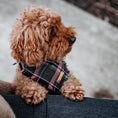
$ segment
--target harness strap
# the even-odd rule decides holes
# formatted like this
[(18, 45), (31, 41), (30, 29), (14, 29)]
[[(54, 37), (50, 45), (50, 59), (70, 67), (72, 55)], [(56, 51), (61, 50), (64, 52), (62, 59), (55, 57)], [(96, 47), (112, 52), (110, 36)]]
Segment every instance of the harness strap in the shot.
[(69, 72), (66, 66), (66, 63), (63, 61), (59, 62), (61, 63), (56, 63), (49, 61), (45, 62), (44, 61), (41, 65), (37, 66), (28, 67), (27, 65), (23, 63), (19, 63), (19, 64), (22, 74), (33, 80), (38, 82), (39, 83), (43, 85), (48, 89), (54, 93), (59, 93), (61, 88), (63, 84), (69, 77)]
[[(42, 68), (43, 68), (44, 64), (45, 63), (40, 64), (42, 65), (36, 66), (36, 69), (33, 76), (31, 76), (31, 80), (32, 79), (36, 81), (37, 80), (40, 73)], [(37, 74), (38, 76), (36, 76)]]
[[(54, 85), (57, 79), (57, 78), (59, 75), (61, 71), (62, 65), (63, 67), (62, 62), (60, 62), (56, 71), (52, 78), (50, 83), (51, 83)], [(53, 86), (50, 84), (49, 84), (48, 88), (52, 90), (53, 90)], [(60, 69), (60, 67), (61, 67), (61, 68)]]

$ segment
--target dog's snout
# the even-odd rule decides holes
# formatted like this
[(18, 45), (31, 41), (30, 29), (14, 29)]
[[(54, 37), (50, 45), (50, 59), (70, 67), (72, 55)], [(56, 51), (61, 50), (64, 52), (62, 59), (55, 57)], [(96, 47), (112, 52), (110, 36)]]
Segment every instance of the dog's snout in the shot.
[(72, 37), (71, 40), (73, 44), (76, 40), (76, 37)]
[(69, 41), (70, 44), (72, 44), (76, 41), (76, 37), (71, 37)]

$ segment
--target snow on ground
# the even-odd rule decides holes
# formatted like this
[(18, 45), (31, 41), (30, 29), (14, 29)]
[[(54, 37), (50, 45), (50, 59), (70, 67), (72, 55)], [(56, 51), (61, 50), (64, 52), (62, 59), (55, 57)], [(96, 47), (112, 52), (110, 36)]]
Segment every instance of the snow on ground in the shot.
[(118, 98), (118, 45), (118, 29), (103, 21), (85, 12), (78, 8), (63, 1), (59, 0), (0, 0), (0, 38), (1, 36), (0, 43), (0, 79), (3, 80), (8, 81), (12, 81), (14, 76), (15, 70), (16, 67), (11, 64), (15, 62), (14, 61), (10, 55), (11, 49), (10, 51), (10, 46), (9, 35), (11, 31), (12, 26), (15, 20), (15, 18), (19, 16), (19, 12), (21, 11), (28, 6), (34, 4), (38, 6), (46, 6), (55, 10), (62, 16), (63, 21), (66, 26), (70, 26), (70, 25), (75, 27), (77, 32), (77, 40), (73, 47), (73, 49), (71, 53), (67, 56), (66, 60), (70, 69), (74, 74), (77, 78), (79, 78), (86, 92), (86, 96), (92, 96), (93, 93), (100, 90), (101, 88), (104, 89), (108, 89), (117, 100)]

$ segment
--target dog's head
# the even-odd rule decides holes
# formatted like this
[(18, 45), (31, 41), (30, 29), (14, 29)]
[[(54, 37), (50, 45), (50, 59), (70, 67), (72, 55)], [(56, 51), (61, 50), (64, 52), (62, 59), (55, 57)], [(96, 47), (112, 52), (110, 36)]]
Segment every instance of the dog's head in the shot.
[(45, 8), (41, 8), (34, 6), (30, 6), (27, 10), (26, 8), (22, 14), (21, 12), (21, 18), (17, 19), (12, 31), (11, 36), (11, 42), (12, 56), (19, 62), (23, 62), (28, 65), (30, 66), (32, 65), (36, 65), (40, 64), (43, 60), (49, 60), (57, 62), (61, 61), (66, 55), (68, 53), (71, 51), (72, 45), (74, 43), (75, 39), (75, 34), (76, 34), (72, 27), (65, 27), (63, 23), (61, 22), (61, 18), (57, 13), (50, 9)]

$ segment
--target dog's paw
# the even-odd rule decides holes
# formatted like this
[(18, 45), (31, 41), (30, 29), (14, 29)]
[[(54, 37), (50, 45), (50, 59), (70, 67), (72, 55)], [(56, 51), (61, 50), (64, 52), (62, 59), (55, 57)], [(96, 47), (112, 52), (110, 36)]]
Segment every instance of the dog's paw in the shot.
[(22, 98), (24, 98), (27, 104), (31, 103), (32, 104), (37, 104), (43, 101), (44, 101), (45, 97), (46, 97), (47, 91), (44, 87), (42, 87), (38, 89), (37, 89), (33, 87), (29, 88), (28, 90), (28, 88), (24, 89), (22, 93)]
[(82, 86), (77, 86), (71, 85), (73, 86), (68, 86), (64, 87), (64, 85), (61, 90), (62, 95), (63, 95), (67, 98), (71, 99), (72, 100), (80, 101), (83, 100), (84, 96), (84, 90), (80, 87)]

